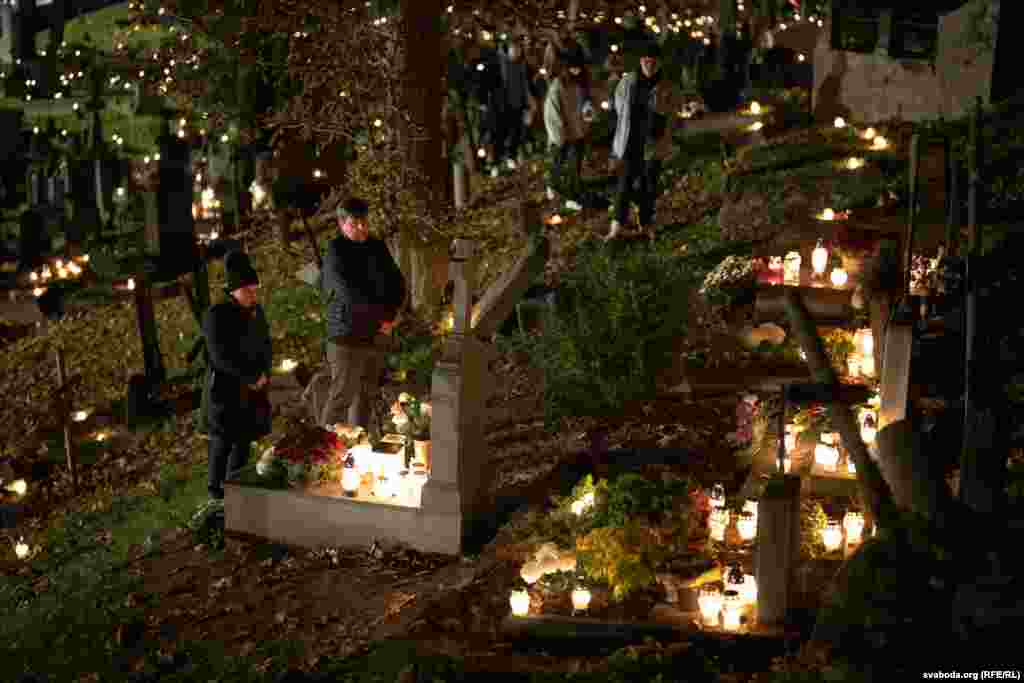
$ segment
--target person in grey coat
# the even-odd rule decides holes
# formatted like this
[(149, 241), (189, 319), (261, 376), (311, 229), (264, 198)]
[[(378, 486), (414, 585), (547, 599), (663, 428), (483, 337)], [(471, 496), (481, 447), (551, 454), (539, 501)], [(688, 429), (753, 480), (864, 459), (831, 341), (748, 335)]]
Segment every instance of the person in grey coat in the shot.
[(324, 260), (321, 286), (327, 301), (327, 358), (331, 373), (330, 387), (318, 422), (324, 426), (345, 423), (368, 428), (372, 403), (378, 389), (389, 335), (406, 296), (406, 281), (383, 240), (370, 236), (367, 220), (369, 205), (361, 199), (349, 199), (337, 208), (337, 218), (340, 234), (330, 243)]
[(252, 441), (270, 433), (270, 406), (267, 390), (272, 363), (272, 343), (268, 323), (258, 296), (259, 278), (247, 255), (240, 251), (231, 251), (225, 258), (227, 300), (211, 307), (205, 315), (203, 326), (209, 363), (205, 392), (209, 438), (208, 490), (212, 498), (221, 499), (224, 495), (223, 484), (225, 479), (244, 467), (249, 459)]

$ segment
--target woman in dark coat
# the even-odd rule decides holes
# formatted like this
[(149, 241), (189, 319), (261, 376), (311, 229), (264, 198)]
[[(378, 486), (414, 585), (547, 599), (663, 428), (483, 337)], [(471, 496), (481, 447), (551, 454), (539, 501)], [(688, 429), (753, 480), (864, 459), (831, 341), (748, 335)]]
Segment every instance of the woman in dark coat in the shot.
[(225, 255), (227, 301), (212, 306), (204, 317), (203, 330), (207, 344), (209, 366), (206, 387), (207, 422), (209, 431), (209, 468), (208, 489), (212, 498), (222, 499), (224, 494), (223, 483), (226, 477), (243, 467), (248, 461), (252, 441), (270, 433), (270, 406), (266, 391), (272, 364), (272, 344), (268, 324), (262, 307), (258, 302), (259, 277), (245, 252), (234, 251)]

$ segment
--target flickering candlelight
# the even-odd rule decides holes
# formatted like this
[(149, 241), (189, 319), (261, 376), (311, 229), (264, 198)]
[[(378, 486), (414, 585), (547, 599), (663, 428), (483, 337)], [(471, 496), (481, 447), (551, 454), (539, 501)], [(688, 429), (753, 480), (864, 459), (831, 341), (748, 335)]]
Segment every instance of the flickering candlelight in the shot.
[(724, 593), (722, 609), (721, 612), (723, 629), (731, 631), (739, 630), (741, 623), (741, 614), (743, 603), (743, 599), (739, 592), (734, 590), (728, 590)]
[(562, 217), (558, 214), (554, 214), (548, 218), (548, 225), (559, 225), (563, 223)]
[(821, 531), (821, 539), (827, 551), (832, 552), (840, 548), (843, 540), (843, 531), (839, 522), (835, 521), (828, 521)]
[(757, 530), (757, 520), (755, 515), (750, 512), (742, 512), (737, 520), (737, 530), (742, 541), (747, 541), (753, 540), (756, 536)]
[(883, 150), (888, 149), (889, 145), (888, 141), (883, 136), (878, 136), (873, 139), (872, 149), (877, 150)]
[(135, 290), (136, 286), (134, 278), (129, 278), (126, 284), (126, 290), (131, 291)]
[(874, 346), (873, 333), (870, 328), (863, 328), (856, 333), (856, 336), (860, 342), (862, 353), (866, 356), (873, 354)]
[(864, 376), (869, 377), (875, 376), (876, 368), (873, 354), (863, 355), (861, 362), (861, 371)]
[(816, 464), (822, 466), (826, 471), (835, 472), (837, 468), (839, 456), (839, 452), (837, 448), (824, 443), (816, 444), (814, 452)]
[(749, 112), (753, 115), (761, 115), (762, 109), (760, 103), (756, 101), (751, 102)]
[(67, 270), (73, 275), (78, 276), (83, 272), (81, 267), (73, 261), (68, 263)]
[(698, 595), (698, 606), (705, 625), (712, 626), (716, 626), (718, 623), (723, 604), (723, 596), (721, 590), (713, 586), (702, 586)]
[(85, 410), (77, 410), (72, 415), (72, 420), (76, 422), (84, 422), (89, 416), (89, 411)]
[(784, 283), (791, 285), (797, 285), (800, 281), (800, 272), (802, 261), (801, 255), (797, 251), (792, 251), (786, 254), (783, 264), (784, 270)]
[(523, 617), (527, 615), (529, 611), (530, 599), (529, 593), (524, 590), (511, 591), (509, 602), (514, 616)]
[(856, 157), (850, 157), (845, 163), (845, 167), (849, 170), (853, 171), (857, 170), (861, 168), (865, 165), (865, 159)]
[(876, 138), (877, 134), (876, 130), (872, 127), (868, 127), (862, 134), (863, 139), (870, 141), (874, 140)]
[(841, 268), (834, 268), (830, 274), (830, 279), (833, 285), (838, 288), (843, 286), (847, 283), (848, 279), (847, 271)]
[(477, 154), (478, 158), (482, 159), (486, 158), (486, 152), (485, 148), (482, 147), (478, 149)]
[(601, 108), (606, 111), (610, 109), (610, 104), (608, 100), (603, 100), (601, 103)]
[(846, 122), (844, 118), (840, 117), (836, 117), (834, 120), (834, 127), (838, 129), (842, 129), (846, 127)]
[(843, 524), (846, 534), (846, 539), (848, 544), (859, 544), (862, 540), (865, 523), (864, 515), (860, 512), (849, 511), (844, 515)]
[(856, 377), (860, 375), (861, 359), (855, 354), (851, 353), (847, 359), (847, 374), (851, 377)]
[(592, 596), (590, 590), (583, 588), (575, 588), (571, 594), (571, 598), (574, 611), (587, 611)]
[(757, 132), (763, 129), (764, 125), (762, 121), (758, 121), (748, 126), (748, 130), (752, 132)]
[(293, 359), (287, 358), (281, 361), (280, 367), (282, 371), (287, 373), (292, 371), (298, 366), (298, 362)]
[(30, 552), (29, 546), (24, 542), (23, 538), (20, 538), (18, 542), (15, 545), (15, 553), (18, 559), (23, 559), (27, 558)]
[(6, 486), (7, 490), (19, 496), (24, 496), (27, 492), (27, 482), (23, 479), (19, 479), (12, 482)]
[(589, 492), (571, 504), (571, 512), (577, 516), (581, 515), (589, 508), (593, 506), (594, 502), (594, 496), (593, 492)]
[(815, 275), (823, 275), (828, 264), (829, 254), (828, 250), (823, 245), (822, 240), (819, 239), (816, 247), (812, 252), (812, 265)]
[(834, 210), (830, 208), (826, 208), (817, 215), (817, 219), (824, 221), (832, 221), (836, 220), (836, 214)]
[(744, 602), (749, 605), (756, 605), (757, 601), (757, 583), (755, 577), (750, 574), (744, 574), (744, 582), (739, 592)]
[(39, 275), (34, 271), (32, 271), (29, 277), (31, 282), (35, 282), (39, 280)]
[(33, 291), (33, 295), (37, 298), (41, 297), (47, 290), (47, 288), (37, 287), (32, 290)]

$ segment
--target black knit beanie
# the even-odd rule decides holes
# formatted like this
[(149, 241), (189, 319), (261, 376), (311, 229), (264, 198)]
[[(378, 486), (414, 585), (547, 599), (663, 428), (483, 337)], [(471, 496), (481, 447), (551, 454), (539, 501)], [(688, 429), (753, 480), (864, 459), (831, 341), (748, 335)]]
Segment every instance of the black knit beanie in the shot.
[(235, 250), (228, 253), (225, 257), (226, 285), (225, 289), (229, 292), (250, 285), (259, 284), (259, 279), (256, 271), (252, 265), (248, 256), (245, 252)]
[(337, 207), (337, 217), (343, 220), (350, 218), (365, 218), (368, 214), (369, 210), (369, 206), (367, 202), (359, 198), (351, 198), (340, 203)]

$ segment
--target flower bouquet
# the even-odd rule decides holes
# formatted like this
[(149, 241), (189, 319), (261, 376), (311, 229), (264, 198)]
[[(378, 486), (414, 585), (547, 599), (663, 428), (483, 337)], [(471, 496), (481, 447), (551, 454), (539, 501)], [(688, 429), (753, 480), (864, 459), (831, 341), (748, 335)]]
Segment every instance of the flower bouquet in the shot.
[(266, 462), (261, 458), (262, 468), (259, 463), (256, 469), (271, 472), (276, 469), (285, 471), (288, 483), (292, 486), (300, 486), (307, 482), (339, 480), (345, 456), (349, 448), (362, 438), (363, 432), (362, 428), (345, 425), (336, 425), (330, 431), (319, 426), (301, 425), (296, 426), (279, 439), (272, 452), (273, 462)]

